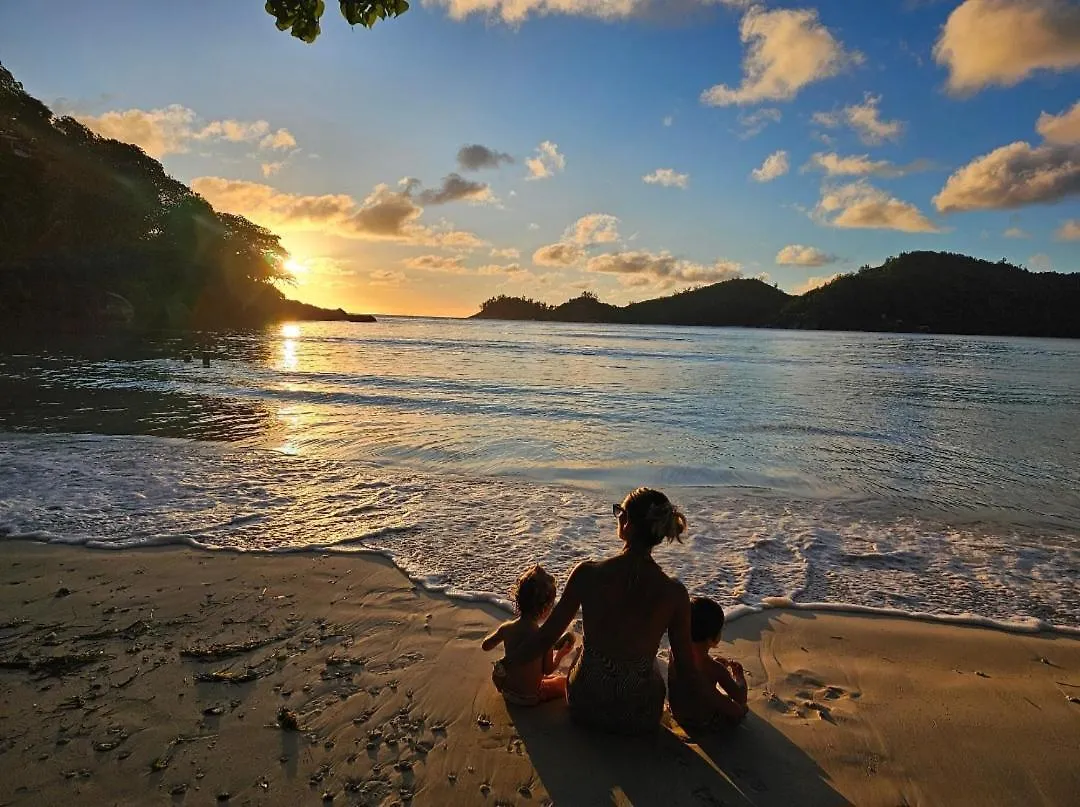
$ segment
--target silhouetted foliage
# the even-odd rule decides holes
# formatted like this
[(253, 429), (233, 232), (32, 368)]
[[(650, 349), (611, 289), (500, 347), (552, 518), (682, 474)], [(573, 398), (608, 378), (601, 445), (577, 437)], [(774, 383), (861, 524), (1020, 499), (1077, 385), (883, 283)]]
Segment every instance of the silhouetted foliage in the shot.
[[(120, 320), (143, 327), (178, 327), (258, 324), (318, 310), (286, 300), (272, 282), (289, 278), (282, 265), (287, 255), (277, 235), (240, 216), (219, 213), (185, 185), (168, 176), (160, 164), (137, 147), (98, 136), (71, 117), (54, 117), (47, 106), (28, 95), (12, 74), (0, 65), (0, 254), (0, 315), (10, 322), (81, 326)], [(340, 318), (337, 312), (326, 312), (326, 318)]]
[(952, 253), (912, 252), (888, 259), (881, 267), (864, 267), (857, 273), (839, 276), (826, 285), (795, 297), (756, 279), (736, 279), (620, 307), (581, 298), (557, 306), (505, 296), (488, 301), (475, 317), (645, 324), (770, 327), (811, 329), (1069, 337), (1080, 339), (1080, 274), (1037, 273), (1003, 262), (994, 263)]
[[(275, 18), (277, 28), (282, 31), (290, 31), (291, 35), (309, 44), (315, 41), (321, 32), (320, 20), (325, 10), (325, 2), (321, 0), (267, 0), (265, 4), (266, 11)], [(379, 20), (398, 16), (410, 9), (407, 0), (340, 0), (339, 5), (342, 15), (350, 25), (360, 25), (370, 29)]]

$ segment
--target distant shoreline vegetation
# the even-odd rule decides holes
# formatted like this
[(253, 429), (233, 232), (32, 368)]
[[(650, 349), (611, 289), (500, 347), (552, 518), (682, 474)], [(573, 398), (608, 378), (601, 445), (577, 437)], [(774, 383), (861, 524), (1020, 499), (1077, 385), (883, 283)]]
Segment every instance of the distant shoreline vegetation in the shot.
[(623, 306), (608, 305), (589, 292), (559, 305), (503, 295), (487, 299), (472, 318), (590, 323), (752, 327), (819, 330), (1080, 338), (1080, 274), (1032, 272), (1004, 261), (995, 263), (958, 254), (941, 252), (911, 252), (887, 259), (880, 267), (866, 267), (800, 295), (791, 295), (758, 279), (736, 279)]
[(0, 65), (0, 248), (0, 317), (7, 329), (80, 331), (94, 328), (189, 329), (256, 327), (283, 320), (334, 320), (373, 321), (374, 317), (321, 308), (287, 299), (274, 283), (291, 279), (283, 264), (288, 256), (277, 235), (241, 216), (217, 212), (201, 197), (166, 173), (161, 164), (133, 145), (98, 136), (72, 117), (54, 115), (46, 105), (29, 95), (9, 71)]

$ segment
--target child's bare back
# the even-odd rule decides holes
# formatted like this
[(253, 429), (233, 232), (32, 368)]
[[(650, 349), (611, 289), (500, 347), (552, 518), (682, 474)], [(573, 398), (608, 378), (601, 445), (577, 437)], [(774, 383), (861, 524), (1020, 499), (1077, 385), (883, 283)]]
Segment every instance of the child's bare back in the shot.
[[(555, 671), (563, 657), (574, 646), (573, 638), (564, 636), (555, 648), (547, 650), (541, 657), (528, 662), (510, 665), (500, 661), (495, 663), (492, 676), (493, 682), (507, 700), (520, 705), (534, 705), (549, 700), (565, 697), (566, 676)], [(510, 655), (538, 633), (540, 624), (550, 611), (555, 599), (555, 580), (537, 565), (519, 578), (514, 594), (519, 614), (516, 618), (504, 623), (483, 640), (482, 648), (488, 652), (502, 643), (506, 655)]]

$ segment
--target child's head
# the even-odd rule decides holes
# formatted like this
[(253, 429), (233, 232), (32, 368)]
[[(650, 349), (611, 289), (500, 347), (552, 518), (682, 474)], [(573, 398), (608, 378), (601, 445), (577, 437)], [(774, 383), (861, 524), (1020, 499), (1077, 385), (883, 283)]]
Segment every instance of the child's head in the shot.
[(651, 549), (665, 540), (680, 540), (687, 527), (687, 521), (681, 512), (673, 505), (665, 494), (655, 489), (643, 487), (635, 489), (621, 503), (614, 506), (614, 511), (619, 523), (619, 536), (630, 546), (643, 549)]
[(701, 597), (693, 597), (690, 604), (691, 608), (691, 638), (694, 643), (707, 642), (712, 646), (719, 642), (725, 619), (723, 608), (712, 599)]
[(526, 618), (537, 619), (544, 618), (553, 606), (556, 596), (556, 579), (551, 575), (540, 565), (536, 565), (519, 576), (512, 591), (512, 596), (519, 614)]

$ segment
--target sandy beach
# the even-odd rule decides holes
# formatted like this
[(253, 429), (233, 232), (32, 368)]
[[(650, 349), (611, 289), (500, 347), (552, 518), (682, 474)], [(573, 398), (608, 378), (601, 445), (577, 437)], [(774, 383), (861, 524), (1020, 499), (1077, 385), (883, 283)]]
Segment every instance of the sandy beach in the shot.
[(556, 805), (1067, 805), (1080, 791), (1080, 640), (1053, 634), (1032, 635), (890, 618), (775, 610), (734, 621), (720, 650), (743, 662), (749, 675), (751, 713), (744, 725), (720, 737), (690, 738), (673, 725), (649, 741), (621, 739), (576, 730), (560, 705), (508, 710), (488, 680), (491, 658), (479, 649), (479, 639), (503, 616), (493, 608), (459, 603), (421, 591), (388, 562), (370, 555), (243, 555), (170, 548), (115, 552), (3, 542), (0, 556), (0, 805), (117, 804)]

